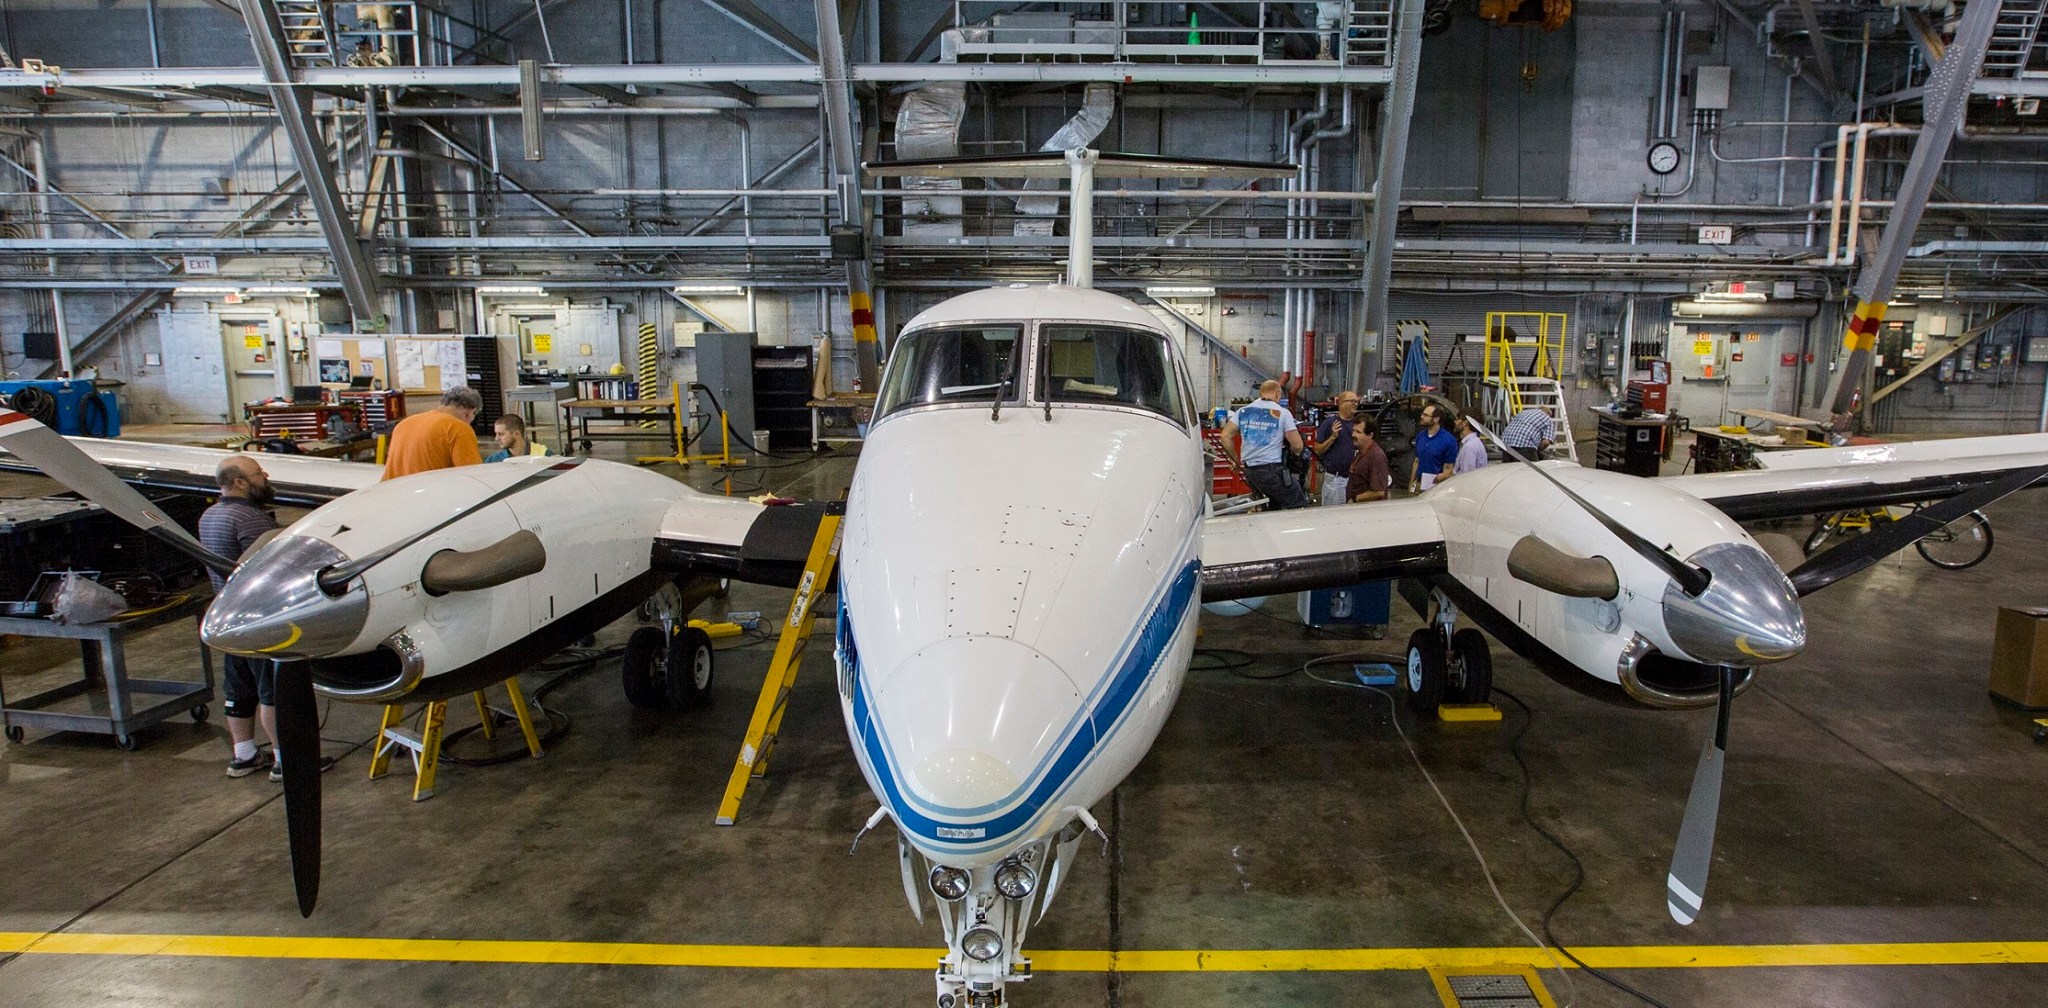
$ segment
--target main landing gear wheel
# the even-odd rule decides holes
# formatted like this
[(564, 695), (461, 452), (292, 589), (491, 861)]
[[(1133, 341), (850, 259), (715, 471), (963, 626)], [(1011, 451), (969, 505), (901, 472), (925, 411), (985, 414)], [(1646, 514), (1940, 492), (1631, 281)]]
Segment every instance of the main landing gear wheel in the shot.
[(1490, 702), (1492, 670), (1488, 644), (1483, 634), (1475, 629), (1467, 628), (1456, 631), (1451, 642), (1450, 677), (1452, 681), (1450, 696), (1456, 703), (1479, 704)]
[(622, 659), (622, 685), (629, 701), (634, 707), (645, 710), (674, 711), (701, 705), (707, 701), (714, 674), (713, 650), (708, 635), (695, 627), (681, 626), (667, 639), (661, 627), (638, 628), (629, 638)]
[(665, 668), (666, 689), (672, 709), (686, 709), (707, 704), (714, 675), (714, 654), (710, 638), (703, 630), (687, 625), (678, 628), (668, 647)]
[(1416, 714), (1433, 715), (1444, 700), (1448, 682), (1446, 647), (1441, 633), (1433, 626), (1415, 630), (1409, 638), (1406, 671), (1402, 681), (1407, 692), (1409, 706)]

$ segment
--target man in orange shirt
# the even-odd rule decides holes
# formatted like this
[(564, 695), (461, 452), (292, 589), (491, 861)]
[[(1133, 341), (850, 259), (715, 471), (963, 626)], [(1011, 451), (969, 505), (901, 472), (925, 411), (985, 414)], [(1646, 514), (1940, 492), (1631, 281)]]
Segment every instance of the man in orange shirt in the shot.
[(402, 419), (392, 431), (386, 455), (386, 466), (382, 478), (387, 480), (426, 471), (482, 463), (477, 436), (471, 425), (482, 406), (479, 394), (467, 386), (458, 386), (444, 391), (439, 408)]

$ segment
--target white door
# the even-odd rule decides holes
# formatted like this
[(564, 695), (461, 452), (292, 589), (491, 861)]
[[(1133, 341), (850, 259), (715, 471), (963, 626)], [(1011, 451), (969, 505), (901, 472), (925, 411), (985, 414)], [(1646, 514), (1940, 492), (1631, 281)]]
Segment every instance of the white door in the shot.
[(1671, 411), (1687, 418), (1692, 426), (1714, 426), (1721, 423), (1728, 396), (1727, 349), (1731, 327), (1722, 323), (1673, 324), (1670, 332), (1668, 352), (1672, 364), (1673, 378)]
[(239, 409), (240, 405), (269, 399), (288, 387), (279, 380), (281, 364), (274, 320), (259, 318), (231, 318), (222, 320), (220, 334), (228, 367), (231, 402)]
[(212, 311), (160, 311), (157, 315), (165, 378), (166, 419), (174, 423), (231, 423), (221, 324)]

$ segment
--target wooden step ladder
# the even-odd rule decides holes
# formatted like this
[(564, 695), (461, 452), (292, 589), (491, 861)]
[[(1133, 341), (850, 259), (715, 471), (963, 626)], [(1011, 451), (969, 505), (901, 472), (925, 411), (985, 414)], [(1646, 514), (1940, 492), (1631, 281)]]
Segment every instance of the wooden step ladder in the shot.
[(841, 533), (845, 504), (831, 503), (820, 520), (797, 587), (738, 756), (715, 819), (716, 825), (733, 825), (749, 782), (765, 775), (798, 670), (813, 630), (811, 611), (834, 573), (841, 544)]
[[(402, 726), (405, 719), (405, 704), (385, 705), (368, 776), (373, 781), (389, 773), (393, 749), (403, 748), (410, 752), (416, 776), (413, 801), (423, 801), (435, 795), (435, 779), (442, 744), (448, 700), (427, 702), (421, 730), (416, 733)], [(517, 677), (504, 681), (510, 700), (510, 715), (516, 718), (531, 756), (536, 759), (545, 755)], [(490, 707), (482, 690), (472, 694), (486, 740), (495, 737), (494, 716), (509, 713)]]

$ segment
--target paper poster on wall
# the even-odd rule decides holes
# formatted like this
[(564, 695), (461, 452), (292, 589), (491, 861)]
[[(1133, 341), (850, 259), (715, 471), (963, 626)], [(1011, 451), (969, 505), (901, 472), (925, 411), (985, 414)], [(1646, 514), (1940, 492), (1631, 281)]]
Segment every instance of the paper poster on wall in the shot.
[(406, 389), (419, 389), (427, 387), (425, 369), (427, 364), (424, 346), (417, 341), (405, 340), (397, 340), (395, 348), (398, 376), (397, 388)]
[(340, 358), (346, 356), (342, 340), (322, 338), (315, 341), (316, 351), (316, 356), (320, 358)]
[(380, 339), (357, 340), (357, 355), (362, 358), (383, 358), (385, 354), (384, 342)]
[(1693, 353), (1698, 356), (1709, 357), (1714, 353), (1714, 341), (1710, 338), (1695, 338), (1693, 345)]
[(244, 347), (248, 349), (262, 349), (264, 345), (264, 339), (260, 334), (252, 331), (246, 331), (244, 337)]
[(463, 344), (457, 341), (447, 340), (432, 344), (437, 354), (441, 380), (441, 386), (444, 390), (467, 384)]
[(536, 333), (531, 336), (533, 352), (537, 354), (551, 353), (551, 334)]

